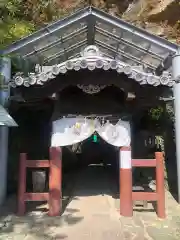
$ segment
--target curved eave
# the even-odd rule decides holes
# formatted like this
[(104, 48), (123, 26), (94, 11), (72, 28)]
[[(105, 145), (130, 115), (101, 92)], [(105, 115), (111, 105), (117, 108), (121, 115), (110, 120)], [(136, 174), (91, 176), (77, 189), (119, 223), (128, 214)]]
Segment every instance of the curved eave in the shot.
[(97, 56), (84, 56), (66, 61), (60, 64), (52, 66), (45, 66), (40, 69), (34, 73), (29, 73), (29, 76), (24, 76), (23, 73), (17, 73), (9, 84), (13, 87), (22, 86), (29, 87), (32, 85), (43, 85), (47, 82), (55, 78), (60, 74), (64, 74), (68, 71), (74, 70), (78, 71), (82, 69), (88, 69), (92, 71), (96, 69), (102, 69), (106, 71), (110, 69), (116, 71), (120, 74), (126, 74), (129, 78), (133, 79), (137, 82), (142, 85), (147, 84), (155, 86), (163, 85), (164, 86), (172, 87), (175, 82), (172, 78), (169, 72), (163, 72), (162, 76), (157, 76), (154, 74), (146, 72), (145, 71), (142, 66), (132, 66), (120, 61), (96, 55)]

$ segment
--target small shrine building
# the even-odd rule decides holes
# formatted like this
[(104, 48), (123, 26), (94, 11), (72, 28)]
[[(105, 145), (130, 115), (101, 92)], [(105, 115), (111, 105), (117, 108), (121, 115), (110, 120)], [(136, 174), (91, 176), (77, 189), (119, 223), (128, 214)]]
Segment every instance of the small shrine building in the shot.
[[(169, 94), (174, 98), (176, 134), (176, 154), (179, 198), (180, 202), (180, 79), (180, 46), (163, 39), (93, 7), (87, 7), (36, 32), (14, 43), (0, 52), (3, 57), (0, 64), (0, 70), (4, 87), (1, 91), (1, 103), (5, 107), (9, 100), (23, 104), (34, 104), (45, 99), (50, 99), (53, 106), (50, 122), (52, 127), (50, 146), (67, 146), (78, 143), (88, 138), (95, 133), (111, 145), (118, 147), (131, 145), (133, 124), (132, 116), (138, 115), (141, 108), (154, 107), (163, 104), (163, 99)], [(0, 155), (1, 168), (0, 173), (0, 204), (4, 200), (6, 189), (7, 158), (8, 152), (8, 127), (2, 126), (0, 130), (0, 144), (1, 148)], [(131, 163), (125, 162), (125, 168)], [(13, 67), (16, 62), (19, 68)]]

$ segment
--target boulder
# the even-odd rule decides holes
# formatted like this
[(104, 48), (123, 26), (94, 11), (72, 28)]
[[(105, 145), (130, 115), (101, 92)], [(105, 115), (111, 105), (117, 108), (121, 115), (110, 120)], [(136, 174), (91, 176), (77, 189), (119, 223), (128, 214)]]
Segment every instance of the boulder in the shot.
[(148, 12), (147, 16), (150, 21), (167, 21), (170, 23), (175, 24), (175, 23), (179, 18), (180, 6), (179, 1), (175, 0), (159, 0), (157, 2), (152, 10)]

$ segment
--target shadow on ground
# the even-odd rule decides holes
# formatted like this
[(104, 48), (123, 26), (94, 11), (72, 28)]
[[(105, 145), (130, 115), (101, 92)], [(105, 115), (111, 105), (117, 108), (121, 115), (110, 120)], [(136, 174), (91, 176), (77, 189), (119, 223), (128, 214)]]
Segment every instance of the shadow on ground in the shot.
[(59, 217), (48, 217), (48, 204), (44, 202), (28, 202), (26, 205), (27, 212), (26, 212), (25, 216), (17, 216), (17, 201), (16, 196), (11, 197), (6, 203), (5, 205), (1, 207), (0, 212), (0, 239), (5, 239), (12, 234), (18, 234), (26, 236), (26, 235), (31, 236), (32, 240), (37, 238), (40, 239), (65, 239), (68, 237), (67, 234), (54, 234), (54, 229), (66, 225), (74, 225), (83, 220), (84, 217), (76, 217), (72, 215), (80, 210), (68, 208), (69, 203), (73, 200), (77, 200), (79, 199), (73, 196), (72, 191), (72, 187), (68, 188), (68, 186), (64, 194), (62, 202), (62, 211)]
[[(11, 236), (24, 236), (24, 238), (18, 238), (23, 240), (27, 235), (34, 239), (68, 239), (68, 231), (64, 230), (63, 226), (74, 226), (84, 220), (83, 213), (81, 217), (80, 210), (75, 207), (70, 207), (69, 203), (72, 201), (80, 201), (81, 197), (101, 195), (108, 195), (114, 198), (114, 199), (117, 204), (115, 207), (119, 212), (119, 188), (117, 176), (110, 166), (101, 166), (91, 165), (87, 171), (82, 168), (80, 172), (76, 172), (76, 177), (71, 174), (69, 183), (64, 191), (62, 205), (62, 211), (61, 216), (55, 217), (49, 217), (47, 214), (47, 204), (39, 203), (27, 203), (27, 214), (22, 217), (17, 217), (16, 214), (17, 206), (15, 197), (12, 197), (0, 211), (1, 212), (0, 223), (0, 239), (6, 239)], [(157, 218), (154, 213), (154, 209), (144, 208), (141, 202), (134, 207), (134, 221), (137, 220), (137, 214), (141, 215), (138, 219), (144, 218), (147, 219), (147, 224), (152, 224), (152, 220), (158, 222)], [(143, 179), (136, 185), (146, 184), (145, 179)], [(175, 216), (173, 212), (169, 212), (169, 216)], [(131, 220), (127, 219), (128, 227)], [(146, 215), (142, 215), (144, 211)], [(119, 221), (127, 221), (122, 219)]]

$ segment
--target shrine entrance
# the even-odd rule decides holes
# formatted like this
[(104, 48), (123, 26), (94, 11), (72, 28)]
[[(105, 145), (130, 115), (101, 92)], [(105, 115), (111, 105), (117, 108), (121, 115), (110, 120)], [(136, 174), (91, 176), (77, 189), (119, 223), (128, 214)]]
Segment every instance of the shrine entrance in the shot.
[[(106, 196), (119, 198), (119, 170), (120, 146), (129, 146), (131, 136), (130, 131), (129, 114), (125, 108), (126, 96), (122, 90), (115, 86), (104, 86), (91, 84), (86, 86), (86, 88), (82, 88), (78, 86), (68, 86), (59, 93), (56, 93), (56, 100), (54, 110), (52, 117), (53, 122), (52, 127), (51, 146), (55, 147), (62, 146), (62, 164), (66, 169), (71, 168), (71, 172), (67, 181), (70, 181), (73, 186), (74, 183), (73, 192), (73, 198), (77, 198), (83, 202), (82, 204), (86, 205), (83, 198), (92, 197), (100, 208), (100, 203), (98, 199), (104, 200), (108, 197)], [(63, 152), (63, 148), (67, 146), (75, 155), (76, 159), (74, 162), (67, 159)], [(90, 205), (88, 210), (94, 209), (94, 205)], [(92, 81), (91, 74), (89, 76), (89, 81)], [(81, 201), (77, 207), (80, 208)], [(103, 72), (101, 72), (101, 77), (103, 77)], [(81, 72), (82, 76), (86, 73)], [(117, 114), (119, 113), (121, 108), (121, 114)], [(67, 114), (69, 112), (72, 114)]]
[[(132, 140), (133, 126), (133, 116), (138, 107), (135, 93), (127, 94), (122, 87), (121, 89), (117, 82), (117, 76), (112, 70), (106, 74), (101, 70), (90, 72), (87, 70), (81, 70), (78, 75), (72, 72), (66, 76), (72, 82), (71, 76), (76, 77), (71, 85), (67, 80), (64, 87), (62, 83), (59, 93), (53, 88), (54, 93), (48, 98), (53, 106), (49, 115), (49, 121), (52, 129), (48, 131), (50, 148), (50, 155), (49, 162), (31, 161), (22, 155), (21, 162), (23, 171), (27, 168), (39, 167), (43, 168), (45, 166), (50, 168), (49, 183), (49, 191), (46, 195), (35, 193), (25, 193), (25, 186), (21, 189), (23, 185), (20, 185), (19, 198), (19, 204), (20, 214), (25, 213), (25, 201), (34, 200), (48, 200), (50, 205), (50, 216), (58, 216), (62, 210), (63, 192), (62, 184), (64, 176), (62, 170), (63, 164), (67, 164), (67, 168), (71, 168), (76, 174), (78, 181), (82, 181), (83, 175), (80, 177), (80, 172), (90, 178), (87, 178), (87, 189), (84, 189), (86, 180), (84, 185), (74, 186), (75, 195), (88, 194), (88, 185), (90, 188), (90, 192), (93, 193), (93, 185), (97, 188), (96, 177), (92, 175), (94, 170), (97, 175), (97, 180), (100, 185), (98, 189), (101, 193), (106, 192), (110, 195), (119, 195), (121, 206), (120, 212), (124, 216), (132, 216), (132, 204), (133, 200), (132, 187), (132, 167), (133, 163), (131, 146), (133, 146)], [(65, 160), (65, 156), (62, 149), (66, 147), (77, 157), (75, 163), (69, 159)], [(139, 199), (157, 199), (157, 193), (150, 195), (145, 193), (143, 196), (138, 196)], [(156, 160), (152, 158), (152, 162), (144, 163), (144, 166), (152, 167), (157, 166)], [(161, 201), (161, 209), (158, 216), (164, 218), (164, 206)], [(82, 86), (79, 82), (88, 76), (87, 84)], [(111, 81), (111, 85), (108, 84), (108, 75), (114, 77)], [(142, 162), (139, 162), (135, 160), (134, 166), (141, 166)], [(112, 194), (114, 190), (110, 190), (112, 186), (117, 186), (116, 191)], [(82, 171), (77, 172), (77, 165), (81, 166)], [(40, 108), (45, 106), (41, 100), (39, 103)], [(37, 102), (32, 103), (32, 111)], [(87, 144), (89, 139), (92, 144)], [(57, 80), (54, 84), (60, 84)], [(150, 87), (148, 91), (154, 91)], [(20, 170), (20, 176), (24, 176)], [(97, 83), (95, 86), (94, 82), (94, 78)], [(73, 183), (77, 182), (74, 177)], [(104, 80), (104, 85), (100, 82)], [(19, 181), (25, 183), (23, 179)], [(134, 194), (134, 199), (138, 197)], [(24, 203), (22, 208), (22, 198)], [(99, 179), (102, 175), (102, 181)], [(112, 175), (113, 178), (107, 177)], [(91, 182), (92, 176), (94, 181)], [(87, 167), (84, 172), (84, 167)], [(29, 131), (29, 125), (27, 130)], [(42, 120), (41, 114), (40, 119)]]
[[(25, 155), (21, 155), (21, 160), (23, 172), (22, 177), (25, 185), (25, 170), (29, 167), (40, 167), (45, 166), (50, 169), (49, 185), (50, 189), (45, 195), (41, 194), (40, 198), (44, 197), (51, 202), (50, 208), (52, 216), (60, 213), (62, 157), (62, 148), (69, 147), (73, 151), (74, 146), (92, 136), (97, 140), (97, 134), (106, 142), (116, 148), (119, 155), (120, 164), (117, 164), (121, 184), (120, 188), (121, 214), (125, 216), (132, 216), (132, 202), (135, 198), (154, 200), (162, 203), (164, 194), (162, 184), (163, 174), (158, 177), (159, 185), (157, 193), (140, 195), (132, 194), (132, 166), (136, 167), (143, 166), (160, 168), (158, 164), (162, 164), (162, 156), (157, 155), (147, 162), (133, 159), (134, 153), (144, 148), (144, 140), (137, 149), (138, 126), (144, 110), (159, 106), (165, 107), (164, 100), (172, 97), (172, 86), (176, 85), (179, 75), (179, 55), (173, 56), (178, 53), (179, 46), (162, 39), (95, 8), (88, 7), (35, 33), (30, 36), (15, 43), (1, 53), (5, 56), (12, 55), (12, 58), (3, 58), (1, 70), (5, 82), (8, 88), (2, 90), (3, 102), (9, 106), (9, 111), (16, 112), (20, 109), (25, 108), (26, 129), (28, 138), (21, 140), (20, 152), (28, 153), (29, 145), (28, 140), (32, 140), (33, 149), (41, 150), (42, 145), (49, 154), (47, 162), (41, 161), (29, 162)], [(20, 183), (19, 198), (24, 208), (24, 201), (31, 199), (39, 199), (39, 195), (26, 193), (24, 185), (22, 190)], [(159, 217), (164, 217), (164, 204), (160, 205)], [(179, 105), (179, 88), (176, 88), (175, 94), (178, 100), (177, 109)], [(15, 61), (16, 69), (12, 68), (13, 77), (11, 77), (11, 65)], [(32, 122), (26, 115), (33, 111)], [(23, 125), (22, 117), (19, 117), (19, 126)], [(180, 130), (178, 126), (178, 141), (180, 141)], [(180, 115), (177, 110), (177, 118), (180, 123)], [(36, 143), (34, 139), (35, 134), (38, 137)], [(3, 153), (4, 162), (7, 154)], [(47, 111), (46, 120), (43, 114)], [(7, 150), (7, 144), (2, 148)], [(70, 166), (73, 161), (68, 161)], [(180, 152), (177, 157), (180, 159)], [(34, 129), (35, 124), (38, 128)]]
[[(119, 149), (111, 146), (98, 137), (97, 141), (93, 136), (81, 143), (78, 150), (76, 151), (76, 155), (78, 160), (72, 169), (68, 171), (68, 168), (64, 174), (64, 181), (66, 185), (62, 192), (65, 199), (68, 186), (71, 192), (70, 201), (66, 208), (78, 208), (81, 213), (83, 213), (83, 210), (86, 218), (86, 214), (93, 214), (104, 211), (108, 211), (108, 205), (105, 204), (106, 201), (110, 199), (119, 199)], [(62, 159), (62, 164), (66, 159), (66, 155)]]

